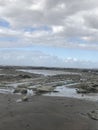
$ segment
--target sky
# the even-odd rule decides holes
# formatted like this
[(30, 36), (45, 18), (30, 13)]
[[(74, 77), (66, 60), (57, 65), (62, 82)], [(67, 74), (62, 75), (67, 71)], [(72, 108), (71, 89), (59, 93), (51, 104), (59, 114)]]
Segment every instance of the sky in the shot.
[(98, 1), (96, 0), (39, 0), (0, 0), (0, 65), (8, 65), (31, 66), (40, 66), (55, 67), (88, 68), (98, 68), (98, 11)]

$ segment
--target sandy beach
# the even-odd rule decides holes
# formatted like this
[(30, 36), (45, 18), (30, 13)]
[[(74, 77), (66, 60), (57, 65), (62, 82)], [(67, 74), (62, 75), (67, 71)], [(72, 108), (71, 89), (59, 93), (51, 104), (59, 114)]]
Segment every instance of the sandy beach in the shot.
[(26, 130), (98, 130), (98, 121), (94, 120), (89, 117), (87, 113), (91, 111), (92, 110), (98, 109), (98, 102), (94, 102), (81, 100), (69, 98), (54, 97), (34, 96), (30, 98), (28, 102), (21, 102), (19, 103), (15, 102), (17, 98), (17, 95), (5, 95), (1, 94), (0, 97), (0, 130), (19, 130), (17, 129)]
[[(93, 120), (88, 113), (92, 112), (93, 111), (98, 110), (98, 92), (97, 94), (98, 88), (98, 83), (97, 79), (98, 79), (97, 71), (94, 70), (93, 72), (88, 70), (75, 70), (71, 69), (67, 70), (45, 69), (41, 69), (36, 71), (35, 69), (27, 67), (28, 68), (8, 67), (1, 67), (0, 74), (0, 130), (55, 130), (98, 130), (98, 122), (97, 118), (96, 114)], [(76, 89), (81, 92), (78, 94), (76, 90)]]

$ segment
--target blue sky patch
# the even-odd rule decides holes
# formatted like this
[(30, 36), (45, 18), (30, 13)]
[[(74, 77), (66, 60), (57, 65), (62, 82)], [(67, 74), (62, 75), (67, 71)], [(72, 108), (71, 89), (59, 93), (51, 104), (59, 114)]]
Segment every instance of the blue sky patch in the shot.
[(10, 27), (10, 23), (7, 21), (3, 19), (0, 19), (0, 26), (2, 27), (9, 28)]
[(13, 42), (17, 42), (18, 40), (18, 38), (16, 37), (0, 37), (0, 41), (5, 42), (9, 42), (7, 41)]
[(72, 37), (66, 40), (69, 42), (74, 43), (82, 43), (80, 44), (89, 43), (87, 41), (82, 39), (79, 37)]
[(47, 26), (39, 26), (37, 27), (26, 27), (24, 30), (24, 31), (29, 32), (42, 31), (46, 31), (51, 32), (52, 30), (52, 28)]

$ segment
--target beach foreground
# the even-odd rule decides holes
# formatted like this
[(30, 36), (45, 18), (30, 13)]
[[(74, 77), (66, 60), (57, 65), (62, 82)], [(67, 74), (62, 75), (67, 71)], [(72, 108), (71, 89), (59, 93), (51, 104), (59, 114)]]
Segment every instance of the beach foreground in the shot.
[(67, 69), (47, 68), (42, 68), (18, 67), (12, 67), (8, 66), (2, 67), (1, 65), (0, 72), (0, 130), (98, 130), (98, 70), (94, 70), (72, 69)]
[(98, 121), (90, 118), (87, 113), (93, 110), (98, 109), (98, 103), (96, 102), (94, 102), (82, 100), (71, 98), (54, 97), (34, 96), (30, 98), (28, 102), (18, 102), (20, 103), (15, 102), (19, 95), (5, 95), (1, 94), (0, 97), (0, 130), (44, 130), (98, 130)]

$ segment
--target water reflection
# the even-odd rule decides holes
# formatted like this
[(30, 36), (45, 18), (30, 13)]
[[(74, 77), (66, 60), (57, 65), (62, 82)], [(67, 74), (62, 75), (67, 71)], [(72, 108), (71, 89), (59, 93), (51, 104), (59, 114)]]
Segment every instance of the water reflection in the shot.
[(46, 76), (49, 75), (54, 75), (61, 74), (65, 74), (78, 75), (82, 75), (80, 73), (70, 72), (66, 72), (59, 70), (48, 70), (36, 69), (32, 70), (34, 69), (31, 70), (21, 69), (16, 70), (19, 71), (31, 73), (42, 74)]
[(55, 92), (48, 93), (46, 94), (42, 94), (45, 96), (53, 96), (66, 97), (75, 98), (89, 100), (94, 101), (98, 101), (98, 93), (82, 94), (78, 94), (76, 91), (76, 88), (71, 88), (64, 86), (58, 86), (60, 87), (56, 87), (55, 91), (59, 91), (55, 93)]

